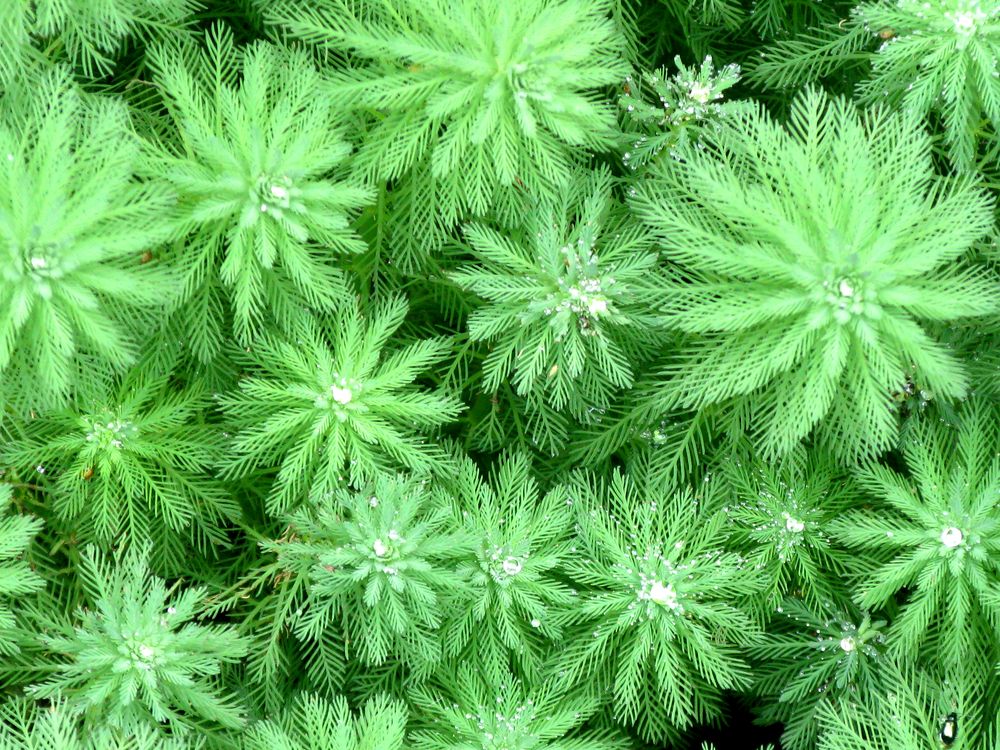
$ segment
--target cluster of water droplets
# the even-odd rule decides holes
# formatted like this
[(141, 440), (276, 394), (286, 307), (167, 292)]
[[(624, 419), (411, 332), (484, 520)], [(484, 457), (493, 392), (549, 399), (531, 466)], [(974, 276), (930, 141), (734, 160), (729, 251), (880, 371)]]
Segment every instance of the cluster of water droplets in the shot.
[[(659, 548), (652, 548), (641, 552), (633, 547), (630, 551), (632, 559), (629, 563), (615, 562), (612, 566), (612, 576), (635, 595), (635, 600), (627, 606), (629, 610), (648, 619), (652, 619), (666, 612), (680, 615), (684, 613), (682, 585), (681, 581), (686, 577), (690, 580), (693, 576), (691, 564), (685, 563), (676, 563)], [(673, 549), (678, 552), (683, 549), (685, 543), (678, 541)]]
[(521, 573), (528, 558), (529, 554), (517, 554), (507, 545), (491, 545), (486, 549), (481, 562), (481, 566), (494, 582), (502, 586), (508, 586), (514, 578)]
[[(872, 621), (867, 614), (863, 614), (860, 624), (843, 612), (834, 607), (831, 602), (825, 602), (822, 609), (831, 615), (820, 621), (805, 619), (796, 614), (783, 615), (808, 630), (807, 640), (804, 644), (808, 649), (800, 657), (805, 662), (820, 661), (826, 663), (834, 659), (839, 669), (815, 689), (817, 693), (824, 693), (834, 686), (851, 691), (856, 689), (855, 676), (863, 661), (880, 659), (884, 652), (886, 637), (883, 631), (885, 621)], [(804, 667), (798, 671), (798, 677), (806, 677), (809, 667)]]
[(575, 317), (581, 334), (592, 336), (600, 334), (596, 321), (609, 314), (616, 281), (614, 277), (601, 274), (598, 257), (595, 250), (596, 240), (594, 233), (587, 227), (580, 235), (576, 242), (562, 246), (558, 251), (564, 259), (566, 272), (555, 279), (556, 289), (548, 293), (543, 302), (542, 311), (546, 317), (571, 315)]
[(739, 499), (736, 503), (723, 509), (726, 513), (750, 523), (750, 529), (758, 539), (767, 539), (772, 546), (779, 561), (786, 562), (797, 554), (797, 548), (808, 544), (811, 539), (827, 540), (826, 535), (813, 518), (815, 501), (811, 500), (801, 500), (797, 489), (780, 478), (777, 482), (777, 494), (770, 489), (771, 482), (763, 471), (757, 470), (761, 485), (755, 497)]
[(342, 422), (348, 418), (348, 406), (355, 401), (361, 390), (361, 384), (353, 378), (348, 378), (338, 374), (334, 374), (329, 385), (317, 394), (314, 400), (315, 408), (323, 410), (329, 409), (333, 411), (338, 420)]
[(828, 651), (835, 653), (862, 655), (870, 659), (878, 659), (881, 655), (881, 647), (885, 642), (885, 636), (880, 629), (869, 626), (864, 628), (859, 628), (855, 622), (845, 617), (840, 617), (826, 621), (827, 631), (827, 637), (817, 636), (820, 643), (819, 649), (821, 652)]
[(785, 562), (794, 554), (794, 550), (804, 542), (804, 537), (807, 521), (803, 520), (803, 515), (799, 510), (797, 502), (789, 489), (789, 496), (790, 510), (783, 510), (773, 519), (773, 527), (777, 530), (776, 538), (777, 556), (780, 562)]
[(941, 528), (932, 530), (940, 544), (942, 554), (952, 554), (962, 557), (974, 547), (982, 544), (982, 536), (976, 528), (972, 518), (967, 514), (962, 514), (958, 517), (946, 510), (941, 513)]
[(398, 568), (388, 563), (399, 560), (400, 554), (399, 545), (405, 541), (396, 529), (390, 529), (383, 535), (374, 537), (371, 543), (370, 549), (381, 572), (387, 575), (393, 576), (398, 574)]
[[(454, 728), (465, 741), (463, 745), (473, 746), (478, 744), (485, 750), (527, 750), (536, 746), (540, 739), (533, 727), (538, 718), (536, 707), (531, 697), (523, 700), (513, 695), (513, 691), (507, 690), (496, 697), (494, 705), (479, 705), (473, 710), (464, 712), (465, 725), (455, 723)], [(453, 704), (452, 709), (458, 709), (457, 705)]]
[(671, 582), (665, 583), (658, 578), (648, 578), (640, 571), (639, 576), (640, 581), (636, 596), (639, 601), (648, 601), (664, 607), (672, 611), (679, 613), (683, 612), (683, 607), (678, 600), (678, 594)]
[(657, 447), (665, 445), (669, 442), (670, 436), (676, 423), (672, 420), (664, 418), (653, 425), (648, 426), (638, 431), (638, 437), (648, 445), (652, 447)]
[(997, 12), (994, 8), (991, 14), (983, 10), (978, 0), (962, 2), (957, 10), (945, 12), (945, 16), (953, 25), (954, 32), (961, 37), (968, 37), (977, 33), (981, 27), (991, 20), (991, 15), (996, 16)]
[(125, 447), (128, 441), (134, 439), (139, 431), (133, 422), (110, 413), (106, 413), (89, 421), (90, 427), (85, 437), (86, 441), (94, 444), (104, 450), (113, 449), (121, 449)]
[[(355, 522), (348, 524), (349, 542), (333, 546), (332, 551), (337, 559), (342, 560), (344, 565), (352, 569), (355, 574), (382, 574), (396, 577), (400, 571), (400, 561), (411, 557), (414, 549), (398, 526), (395, 514), (381, 511), (384, 500), (373, 494), (355, 498), (361, 504), (353, 515)], [(344, 521), (339, 516), (329, 518), (328, 524), (337, 525)], [(333, 572), (334, 568), (328, 565), (327, 570)], [(358, 582), (363, 579), (354, 579)]]
[[(634, 151), (626, 151), (622, 157), (623, 165), (633, 170), (655, 158), (666, 147), (676, 159), (681, 157), (675, 149), (684, 139), (684, 133), (689, 125), (703, 126), (721, 121), (726, 113), (721, 103), (725, 90), (739, 80), (741, 70), (734, 63), (715, 70), (711, 55), (704, 58), (700, 68), (684, 66), (678, 57), (675, 61), (679, 72), (669, 76), (665, 68), (646, 75), (637, 83), (630, 74), (624, 79), (623, 92), (619, 99), (620, 106), (632, 121), (645, 128), (656, 128), (671, 137), (639, 137), (633, 144)], [(642, 86), (647, 87), (658, 100), (658, 104), (649, 104), (641, 97)]]

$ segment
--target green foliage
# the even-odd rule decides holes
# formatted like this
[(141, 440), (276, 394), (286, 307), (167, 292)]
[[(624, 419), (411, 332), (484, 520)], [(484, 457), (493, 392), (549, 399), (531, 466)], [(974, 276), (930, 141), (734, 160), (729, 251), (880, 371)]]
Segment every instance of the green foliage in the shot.
[(745, 0), (659, 0), (679, 24), (686, 27), (684, 36), (690, 45), (699, 46), (705, 43), (704, 37), (727, 32), (731, 34), (742, 27), (748, 28), (764, 39), (802, 29), (833, 17), (837, 3), (825, 3), (820, 0), (757, 0), (749, 2)]
[(447, 494), (421, 480), (378, 475), (367, 493), (336, 492), (329, 502), (314, 509), (303, 509), (289, 517), (288, 536), (263, 544), (264, 550), (278, 554), (281, 566), (291, 574), (308, 575), (308, 592), (292, 626), (300, 638), (317, 641), (332, 637), (340, 630), (351, 651), (366, 664), (382, 665), (391, 657), (425, 670), (439, 660), (441, 648), (435, 633), (443, 623), (442, 613), (452, 597), (467, 598), (465, 578), (457, 571), (457, 562), (471, 553), (471, 538), (460, 527)]
[(724, 509), (732, 523), (730, 540), (732, 547), (742, 553), (765, 582), (763, 607), (773, 610), (785, 596), (794, 592), (813, 606), (826, 606), (839, 595), (833, 582), (849, 570), (849, 556), (831, 540), (828, 531), (829, 524), (853, 504), (855, 491), (827, 455), (820, 453), (803, 454), (800, 450), (775, 465), (768, 465), (748, 453), (737, 454), (724, 467), (724, 474), (731, 484), (731, 501)]
[(383, 351), (390, 336), (400, 328), (407, 313), (406, 301), (397, 296), (363, 314), (357, 304), (329, 320), (302, 318), (293, 340), (273, 338), (253, 346), (247, 368), (249, 376), (239, 382), (239, 390), (222, 396), (220, 404), (238, 431), (233, 440), (231, 458), (225, 463), (228, 476), (240, 476), (259, 468), (281, 465), (268, 499), (268, 512), (280, 513), (309, 496), (320, 499), (347, 480), (354, 484), (398, 466), (414, 470), (446, 469), (450, 459), (440, 447), (428, 444), (421, 435), (458, 416), (463, 404), (446, 392), (419, 390), (410, 385), (420, 373), (446, 356), (448, 342), (441, 338), (420, 340), (404, 347)]
[(856, 695), (880, 694), (883, 677), (882, 669), (885, 653), (885, 621), (875, 619), (868, 613), (858, 613), (854, 607), (836, 610), (828, 603), (814, 610), (795, 599), (785, 599), (767, 641), (751, 647), (751, 652), (760, 665), (755, 691), (775, 700), (764, 707), (760, 718), (769, 723), (780, 721), (783, 726), (782, 747), (791, 750), (814, 747), (819, 733), (818, 712), (822, 707), (853, 699)]
[(367, 702), (356, 718), (352, 717), (347, 701), (339, 695), (332, 703), (314, 695), (299, 695), (292, 708), (276, 721), (271, 720), (252, 725), (244, 746), (245, 750), (402, 750), (407, 714), (406, 705), (383, 696)]
[(562, 641), (564, 622), (577, 601), (564, 579), (564, 568), (573, 551), (571, 532), (574, 520), (571, 500), (565, 487), (558, 486), (543, 495), (531, 473), (531, 462), (524, 453), (506, 457), (491, 475), (489, 483), (484, 483), (472, 463), (464, 465), (457, 491), (470, 539), (476, 543), (475, 555), (459, 565), (459, 571), (471, 587), (470, 601), (450, 622), (444, 639), (451, 655), (477, 664), (491, 684), (497, 684), (513, 659), (520, 673), (535, 679), (544, 672), (549, 643)]
[(854, 750), (863, 746), (875, 750), (938, 750), (943, 747), (956, 748), (996, 748), (996, 731), (979, 732), (972, 716), (976, 713), (973, 702), (967, 702), (962, 686), (957, 686), (950, 701), (944, 701), (938, 691), (934, 675), (888, 665), (883, 670), (886, 676), (886, 687), (880, 691), (859, 694), (855, 700), (838, 704), (826, 703), (821, 710), (823, 730), (818, 747), (822, 750)]
[(656, 159), (664, 150), (675, 157), (693, 142), (697, 142), (703, 129), (711, 129), (718, 120), (728, 117), (743, 106), (740, 102), (720, 102), (726, 91), (740, 80), (740, 67), (729, 63), (716, 72), (711, 55), (705, 57), (699, 68), (685, 66), (678, 55), (673, 61), (678, 71), (672, 76), (666, 67), (650, 72), (644, 72), (637, 77), (627, 76), (618, 103), (624, 114), (626, 133), (636, 136), (630, 147), (622, 156), (624, 164), (634, 170)]
[(611, 177), (607, 172), (598, 172), (565, 188), (553, 205), (541, 205), (526, 222), (525, 240), (513, 242), (502, 233), (482, 225), (468, 225), (464, 231), (478, 264), (461, 267), (450, 277), (462, 287), (484, 297), (488, 304), (475, 310), (467, 323), (471, 339), (490, 341), (493, 347), (483, 363), (483, 389), (492, 393), (509, 380), (520, 396), (538, 395), (556, 410), (566, 409), (578, 419), (609, 401), (610, 394), (633, 383), (632, 363), (646, 357), (656, 341), (649, 333), (660, 321), (654, 310), (658, 294), (657, 254), (649, 251), (650, 239), (624, 215), (611, 208)]
[(831, 528), (846, 545), (872, 551), (873, 558), (864, 570), (855, 598), (860, 607), (881, 607), (906, 588), (910, 594), (892, 625), (890, 650), (901, 657), (915, 657), (921, 644), (941, 663), (960, 670), (972, 653), (983, 653), (995, 641), (1000, 622), (1000, 601), (995, 593), (1000, 571), (992, 551), (1000, 544), (1000, 514), (996, 499), (1000, 489), (1000, 445), (995, 416), (984, 407), (966, 406), (960, 426), (927, 420), (913, 439), (907, 441), (903, 452), (909, 472), (907, 478), (883, 465), (870, 463), (857, 470), (858, 481), (881, 501), (878, 509), (852, 511)]
[(66, 700), (66, 711), (84, 716), (86, 734), (101, 737), (127, 736), (148, 729), (181, 734), (197, 728), (203, 732), (215, 725), (240, 728), (243, 721), (238, 705), (229, 697), (222, 697), (215, 680), (223, 664), (235, 662), (246, 654), (247, 643), (228, 626), (202, 625), (192, 622), (206, 591), (202, 588), (189, 588), (178, 594), (168, 590), (163, 580), (150, 574), (144, 555), (137, 552), (104, 560), (91, 548), (84, 553), (78, 568), (89, 606), (78, 611), (74, 628), (64, 627), (39, 637), (48, 648), (66, 658), (46, 680), (28, 689), (33, 698)]
[(464, 748), (499, 750), (506, 748), (565, 750), (615, 750), (624, 744), (609, 731), (580, 733), (575, 731), (598, 707), (594, 699), (571, 695), (549, 683), (539, 684), (529, 691), (524, 684), (508, 675), (500, 679), (484, 680), (473, 667), (463, 664), (454, 675), (450, 675), (442, 695), (418, 689), (413, 696), (423, 718), (412, 737), (412, 746), (417, 750), (457, 750)]
[(129, 735), (109, 737), (106, 733), (91, 734), (81, 730), (77, 718), (62, 704), (55, 704), (43, 709), (38, 708), (32, 709), (32, 704), (25, 702), (11, 702), (0, 707), (0, 747), (4, 750), (184, 750), (201, 745), (197, 741), (187, 742), (162, 737), (145, 727), (134, 727)]
[(490, 0), (386, 0), (364, 4), (344, 0), (321, 0), (307, 9), (297, 2), (277, 2), (269, 16), (297, 37), (339, 52), (348, 50), (369, 64), (335, 71), (328, 95), (355, 109), (381, 112), (369, 129), (355, 161), (355, 170), (374, 181), (421, 180), (421, 192), (408, 198), (418, 205), (411, 210), (420, 226), (431, 230), (426, 236), (409, 238), (409, 243), (422, 248), (440, 235), (434, 224), (453, 225), (468, 211), (480, 216), (498, 208), (506, 215), (516, 206), (519, 191), (538, 196), (566, 183), (572, 168), (590, 151), (608, 147), (615, 138), (613, 110), (594, 90), (619, 82), (626, 71), (605, 0), (525, 0), (515, 3)]
[(162, 306), (164, 296), (171, 293), (171, 283), (155, 264), (141, 264), (141, 254), (165, 238), (170, 224), (162, 217), (169, 204), (169, 194), (157, 182), (139, 182), (133, 177), (139, 160), (139, 142), (130, 129), (128, 110), (121, 101), (83, 96), (73, 85), (66, 71), (54, 68), (39, 84), (40, 90), (27, 102), (15, 89), (1, 101), (12, 104), (0, 113), (0, 285), (0, 394), (7, 400), (29, 400), (34, 407), (66, 399), (73, 385), (81, 351), (120, 368), (136, 357), (136, 336), (128, 315), (145, 314)]
[(0, 750), (597, 750), (783, 747), (789, 750), (1000, 750), (1000, 211), (1000, 0), (0, 0)]
[(663, 308), (668, 324), (691, 336), (685, 348), (663, 368), (668, 401), (686, 409), (727, 402), (734, 411), (745, 410), (747, 431), (766, 456), (781, 454), (812, 433), (844, 460), (874, 455), (891, 447), (899, 426), (890, 399), (912, 377), (943, 399), (963, 397), (969, 389), (964, 367), (935, 339), (932, 324), (995, 312), (998, 282), (990, 270), (962, 260), (963, 253), (989, 230), (992, 220), (991, 199), (968, 181), (944, 182), (934, 179), (929, 138), (909, 117), (885, 113), (857, 114), (851, 102), (832, 100), (815, 90), (795, 99), (788, 131), (761, 110), (721, 124), (713, 146), (660, 169), (638, 188), (634, 209), (662, 237), (668, 257), (681, 265)]
[(870, 70), (857, 87), (858, 100), (868, 106), (888, 100), (922, 116), (934, 112), (943, 118), (942, 132), (950, 157), (959, 168), (968, 169), (974, 164), (978, 142), (987, 137), (1000, 117), (1000, 79), (996, 62), (1000, 51), (1000, 6), (993, 0), (900, 0), (896, 2), (864, 2), (854, 8), (848, 21), (817, 34), (779, 42), (754, 72), (755, 79), (778, 86), (829, 74), (841, 65), (860, 56), (870, 62)]
[(0, 655), (7, 655), (17, 650), (16, 622), (11, 606), (11, 598), (28, 595), (44, 586), (43, 580), (24, 558), (24, 554), (42, 525), (41, 520), (26, 515), (7, 512), (13, 496), (11, 485), (0, 484)]
[[(5, 42), (0, 48), (0, 86), (26, 74), (26, 69), (44, 54), (55, 59), (67, 58), (69, 62), (79, 65), (88, 77), (110, 74), (114, 67), (115, 57), (129, 38), (138, 35), (153, 37), (182, 31), (194, 11), (202, 5), (200, 0), (62, 0), (9, 0), (0, 11), (0, 28)], [(48, 44), (44, 52), (33, 48), (31, 43), (36, 39)]]
[(583, 624), (564, 652), (565, 678), (573, 682), (595, 676), (601, 689), (613, 690), (616, 719), (635, 726), (643, 738), (654, 742), (669, 739), (675, 731), (717, 717), (723, 690), (748, 687), (751, 673), (740, 651), (759, 637), (755, 622), (735, 604), (761, 586), (741, 556), (724, 550), (719, 544), (725, 521), (724, 514), (705, 509), (706, 500), (688, 491), (664, 495), (651, 476), (638, 481), (615, 472), (608, 484), (580, 478), (575, 488), (585, 500), (580, 520), (583, 557), (572, 560), (566, 568), (573, 579), (586, 588), (573, 618)]
[(225, 335), (221, 329), (224, 297), (232, 308), (234, 335), (242, 344), (256, 339), (268, 314), (284, 329), (292, 329), (301, 308), (332, 309), (350, 296), (347, 283), (332, 261), (336, 253), (356, 252), (366, 247), (348, 226), (347, 213), (369, 201), (368, 191), (328, 177), (351, 151), (335, 126), (335, 112), (321, 77), (305, 53), (261, 43), (237, 51), (231, 33), (218, 26), (206, 35), (204, 52), (182, 42), (158, 49), (152, 60), (178, 131), (175, 142), (163, 142), (151, 155), (147, 169), (166, 178), (178, 193), (177, 219), (187, 235), (170, 253), (183, 278), (184, 291), (177, 314), (195, 352), (204, 361), (215, 355)]
[(36, 470), (39, 482), (53, 493), (53, 510), (63, 520), (73, 525), (80, 539), (107, 545), (122, 538), (128, 543), (157, 542), (157, 558), (184, 551), (176, 546), (180, 532), (202, 550), (226, 542), (223, 523), (239, 516), (238, 503), (210, 476), (221, 457), (221, 434), (201, 417), (209, 401), (204, 393), (174, 390), (166, 377), (150, 378), (134, 373), (115, 388), (102, 389), (79, 398), (76, 404), (48, 414), (43, 418), (28, 423), (23, 439), (0, 449), (0, 460), (29, 474)]
[(1000, 79), (996, 61), (1000, 53), (1000, 4), (990, 0), (936, 0), (930, 3), (907, 0), (894, 6), (881, 3), (865, 3), (857, 7), (856, 17), (870, 29), (891, 29), (894, 33), (873, 58), (871, 78), (858, 87), (859, 100), (866, 103), (877, 102), (886, 96), (886, 91), (900, 99), (903, 106), (922, 113), (938, 111), (944, 119), (943, 135), (953, 161), (962, 168), (972, 166), (978, 141), (987, 123), (1000, 121)]
[[(858, 60), (868, 61), (873, 50), (880, 41), (883, 30), (873, 30), (862, 24), (852, 22), (850, 17), (815, 28), (789, 39), (782, 39), (760, 54), (760, 58), (748, 73), (750, 80), (780, 88), (795, 86), (818, 79), (848, 77), (843, 69), (853, 61), (857, 67), (864, 67)], [(886, 28), (883, 33), (892, 32)]]

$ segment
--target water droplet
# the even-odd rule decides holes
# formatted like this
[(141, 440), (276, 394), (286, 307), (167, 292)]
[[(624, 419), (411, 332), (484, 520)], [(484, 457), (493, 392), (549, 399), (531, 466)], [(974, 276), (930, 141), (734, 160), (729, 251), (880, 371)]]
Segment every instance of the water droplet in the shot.
[(945, 547), (952, 548), (959, 546), (963, 542), (964, 536), (962, 531), (955, 527), (947, 527), (941, 531), (940, 540)]

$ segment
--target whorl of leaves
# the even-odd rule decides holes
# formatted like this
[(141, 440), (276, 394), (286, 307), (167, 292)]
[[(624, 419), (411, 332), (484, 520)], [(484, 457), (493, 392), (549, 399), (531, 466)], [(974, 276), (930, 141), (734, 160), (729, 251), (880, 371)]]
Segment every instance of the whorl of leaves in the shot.
[(460, 527), (447, 493), (422, 481), (379, 475), (366, 493), (352, 493), (342, 489), (317, 509), (303, 509), (289, 517), (288, 535), (263, 544), (264, 550), (278, 554), (280, 564), (291, 572), (308, 571), (308, 594), (293, 623), (296, 636), (315, 642), (344, 633), (350, 649), (363, 663), (378, 666), (393, 658), (425, 671), (441, 659), (441, 644), (436, 635), (455, 596), (467, 601), (465, 578), (457, 570), (458, 562), (471, 552), (471, 537)]
[(669, 740), (695, 723), (713, 720), (721, 710), (722, 690), (749, 687), (752, 674), (741, 650), (759, 638), (757, 625), (740, 604), (763, 585), (740, 555), (725, 550), (720, 544), (726, 516), (705, 506), (707, 499), (688, 490), (667, 495), (651, 476), (628, 477), (616, 472), (607, 484), (581, 477), (576, 487), (582, 501), (580, 505), (581, 552), (567, 566), (570, 577), (583, 588), (580, 605), (573, 614), (580, 627), (562, 654), (566, 680), (593, 680), (591, 690), (612, 690), (616, 719), (636, 728), (647, 741)]
[(53, 509), (84, 540), (106, 544), (125, 538), (130, 545), (158, 541), (156, 558), (176, 558), (178, 534), (204, 549), (227, 542), (221, 525), (240, 516), (239, 506), (212, 476), (221, 459), (222, 434), (200, 418), (210, 401), (204, 393), (172, 391), (165, 377), (152, 378), (133, 373), (116, 386), (84, 393), (73, 407), (64, 407), (28, 424), (22, 440), (0, 448), (0, 461), (38, 477), (36, 481), (54, 494)]
[(480, 216), (492, 210), (509, 217), (520, 204), (519, 194), (542, 195), (561, 185), (590, 152), (610, 147), (615, 137), (614, 111), (596, 92), (621, 80), (626, 71), (606, 0), (519, 0), (379, 0), (370, 4), (344, 0), (320, 0), (305, 8), (298, 2), (277, 2), (267, 14), (295, 37), (359, 59), (360, 64), (333, 72), (328, 96), (358, 110), (383, 113), (369, 127), (354, 168), (374, 181), (420, 180), (422, 188), (408, 199), (416, 204), (416, 223), (430, 234), (405, 240), (418, 245), (441, 235), (433, 225), (454, 225), (466, 211)]
[(81, 351), (119, 369), (135, 359), (137, 352), (137, 319), (151, 322), (149, 312), (161, 309), (174, 284), (154, 263), (142, 263), (143, 254), (168, 236), (169, 224), (163, 217), (170, 203), (169, 192), (162, 183), (134, 179), (140, 160), (140, 143), (131, 129), (128, 108), (116, 99), (85, 96), (72, 83), (67, 70), (53, 69), (39, 84), (39, 90), (30, 98), (14, 90), (0, 101), (13, 104), (0, 114), (0, 396), (10, 401), (29, 401), (35, 408), (66, 400), (77, 379)]
[(659, 296), (657, 258), (647, 234), (625, 215), (613, 208), (610, 173), (600, 170), (587, 178), (580, 177), (552, 200), (530, 212), (523, 238), (514, 239), (486, 225), (466, 225), (464, 234), (478, 263), (461, 267), (450, 275), (456, 283), (486, 299), (486, 304), (473, 311), (468, 323), (470, 338), (491, 342), (491, 349), (483, 364), (483, 389), (492, 393), (509, 380), (519, 395), (537, 394), (557, 410), (567, 410), (581, 420), (593, 409), (607, 404), (611, 393), (633, 384), (633, 363), (649, 357), (656, 343), (655, 330), (661, 321), (653, 310)]
[(330, 177), (351, 152), (336, 126), (334, 103), (326, 94), (322, 78), (305, 52), (259, 43), (237, 50), (231, 33), (219, 25), (206, 34), (204, 51), (185, 39), (157, 48), (151, 60), (177, 131), (175, 139), (163, 139), (150, 152), (146, 170), (166, 177), (178, 194), (176, 219), (185, 236), (166, 254), (180, 273), (184, 288), (175, 314), (195, 353), (203, 360), (213, 358), (226, 336), (222, 330), (224, 302), (231, 306), (233, 330), (238, 341), (245, 343), (257, 338), (268, 316), (288, 330), (305, 309), (329, 310), (349, 299), (348, 284), (333, 261), (341, 253), (358, 252), (366, 247), (349, 226), (347, 215), (371, 199), (367, 190)]
[(934, 174), (930, 138), (911, 117), (878, 110), (859, 114), (852, 103), (811, 90), (795, 99), (787, 129), (760, 109), (721, 124), (712, 146), (691, 152), (680, 164), (665, 165), (640, 185), (632, 206), (662, 240), (667, 258), (678, 264), (677, 279), (665, 289), (663, 310), (667, 324), (689, 335), (687, 345), (665, 366), (663, 385), (679, 408), (699, 408), (720, 402), (745, 411), (748, 432), (765, 455), (783, 454), (811, 433), (844, 460), (875, 455), (890, 447), (899, 429), (892, 398), (911, 379), (943, 399), (961, 398), (969, 391), (965, 367), (934, 337), (937, 325), (996, 312), (1000, 286), (994, 271), (963, 260), (963, 255), (990, 230), (993, 221), (990, 197), (968, 180), (943, 181)]
[(357, 483), (398, 467), (421, 471), (447, 469), (451, 459), (441, 447), (427, 442), (426, 434), (458, 415), (463, 407), (460, 400), (442, 390), (426, 391), (411, 385), (418, 375), (448, 355), (448, 341), (442, 338), (420, 340), (403, 347), (386, 348), (390, 337), (400, 329), (408, 309), (404, 298), (395, 297), (364, 311), (356, 304), (325, 320), (320, 317), (305, 319), (292, 337), (264, 340), (253, 347), (239, 389), (221, 397), (220, 403), (237, 431), (232, 444), (232, 456), (226, 463), (227, 476), (245, 476), (260, 468), (280, 466), (268, 499), (268, 511), (278, 514), (308, 497), (320, 498), (347, 482)]
[(137, 550), (109, 559), (90, 547), (82, 555), (79, 567), (88, 606), (77, 611), (73, 627), (63, 626), (38, 636), (53, 651), (66, 656), (47, 679), (27, 689), (34, 698), (64, 700), (70, 714), (83, 716), (86, 731), (97, 737), (111, 737), (153, 730), (166, 736), (209, 731), (214, 727), (240, 727), (244, 721), (237, 701), (221, 692), (215, 680), (224, 664), (238, 662), (246, 653), (248, 643), (230, 626), (192, 623), (206, 594), (205, 588), (189, 588), (177, 594), (148, 570), (145, 552)]
[(885, 606), (904, 590), (910, 591), (890, 629), (892, 652), (903, 658), (916, 657), (920, 645), (941, 664), (960, 670), (971, 655), (995, 648), (1000, 621), (1000, 601), (996, 593), (1000, 572), (993, 550), (1000, 547), (1000, 509), (996, 508), (1000, 485), (1000, 440), (994, 411), (977, 403), (966, 406), (959, 427), (940, 422), (924, 421), (916, 437), (906, 442), (903, 453), (909, 473), (907, 477), (883, 465), (871, 461), (855, 472), (859, 483), (880, 501), (878, 507), (854, 510), (830, 526), (833, 533), (849, 546), (868, 551), (873, 557), (861, 570), (855, 598), (858, 605), (868, 608)]

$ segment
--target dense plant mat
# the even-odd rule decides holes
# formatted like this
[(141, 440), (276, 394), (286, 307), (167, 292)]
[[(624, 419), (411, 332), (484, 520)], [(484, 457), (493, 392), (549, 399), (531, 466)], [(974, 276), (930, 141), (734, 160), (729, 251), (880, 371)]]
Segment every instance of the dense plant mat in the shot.
[(0, 6), (0, 749), (537, 750), (743, 749), (830, 750), (1000, 749), (1000, 294), (996, 194), (1000, 186), (1000, 4), (995, 0), (4, 0)]

